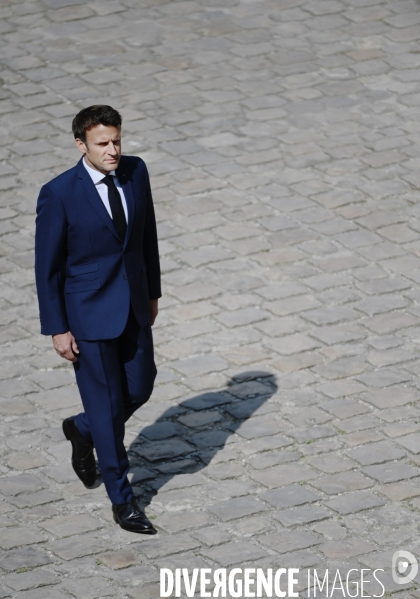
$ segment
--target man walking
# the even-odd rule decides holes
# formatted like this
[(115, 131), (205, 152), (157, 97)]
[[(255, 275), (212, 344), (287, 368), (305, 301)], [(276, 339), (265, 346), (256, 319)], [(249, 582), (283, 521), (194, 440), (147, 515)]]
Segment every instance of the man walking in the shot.
[(72, 445), (72, 466), (86, 487), (93, 487), (96, 477), (95, 448), (104, 483), (112, 504), (114, 519), (123, 529), (139, 533), (154, 534), (156, 530), (138, 506), (128, 479), (129, 461), (124, 445), (125, 422), (151, 395), (156, 375), (151, 327), (158, 313), (158, 299), (161, 295), (159, 258), (155, 218), (149, 179), (145, 164), (139, 157), (121, 156), (121, 115), (109, 106), (97, 105), (82, 109), (73, 120), (72, 127), (77, 146), (83, 156), (76, 166), (58, 176), (42, 187), (37, 206), (35, 253), (35, 268), (42, 334), (52, 335), (53, 345), (58, 354), (73, 363), (84, 412), (63, 421), (63, 432)]

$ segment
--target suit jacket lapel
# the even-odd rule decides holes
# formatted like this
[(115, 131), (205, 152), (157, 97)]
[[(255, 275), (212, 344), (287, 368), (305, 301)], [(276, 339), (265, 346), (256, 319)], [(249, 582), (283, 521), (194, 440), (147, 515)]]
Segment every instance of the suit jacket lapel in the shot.
[(124, 246), (128, 243), (132, 230), (134, 221), (135, 211), (135, 204), (133, 191), (131, 182), (127, 176), (127, 173), (124, 169), (124, 165), (120, 163), (123, 162), (123, 156), (116, 172), (117, 177), (122, 187), (127, 206), (128, 218), (127, 227), (127, 231)]
[(94, 184), (89, 174), (83, 165), (82, 158), (77, 165), (77, 172), (80, 182), (81, 187), (88, 200), (99, 216), (114, 235), (119, 239), (119, 237), (114, 225), (113, 221), (104, 205)]

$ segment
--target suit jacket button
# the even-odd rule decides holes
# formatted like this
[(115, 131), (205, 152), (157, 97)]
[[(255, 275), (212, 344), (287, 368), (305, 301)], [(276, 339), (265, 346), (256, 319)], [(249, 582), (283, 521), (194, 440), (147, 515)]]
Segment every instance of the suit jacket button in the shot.
[(123, 277), (125, 279), (127, 279), (127, 274), (124, 274)]

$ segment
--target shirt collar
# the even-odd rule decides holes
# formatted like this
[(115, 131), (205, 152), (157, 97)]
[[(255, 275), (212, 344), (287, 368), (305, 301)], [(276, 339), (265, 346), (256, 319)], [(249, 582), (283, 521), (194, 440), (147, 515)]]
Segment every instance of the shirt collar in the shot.
[[(89, 174), (95, 185), (97, 185), (102, 182), (102, 181), (105, 176), (104, 174), (96, 170), (91, 168), (86, 162), (84, 156), (83, 159), (83, 164)], [(107, 174), (114, 176), (115, 178), (116, 174), (115, 170), (114, 169)]]

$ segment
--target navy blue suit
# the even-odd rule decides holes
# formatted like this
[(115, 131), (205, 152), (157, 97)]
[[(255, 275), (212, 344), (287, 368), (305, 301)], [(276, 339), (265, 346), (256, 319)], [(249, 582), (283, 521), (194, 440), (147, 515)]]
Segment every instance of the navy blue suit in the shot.
[(76, 339), (80, 352), (79, 360), (75, 364), (76, 378), (85, 411), (76, 417), (76, 424), (81, 434), (94, 442), (105, 485), (113, 503), (126, 503), (134, 495), (127, 479), (128, 459), (123, 443), (124, 423), (139, 406), (149, 399), (156, 374), (150, 320), (150, 300), (161, 297), (159, 258), (155, 217), (148, 173), (143, 161), (138, 157), (122, 156), (116, 174), (123, 189), (128, 211), (127, 232), (124, 240), (120, 239), (112, 221), (82, 161), (42, 187), (37, 206), (35, 253), (35, 268), (42, 334), (53, 335), (70, 331)]

